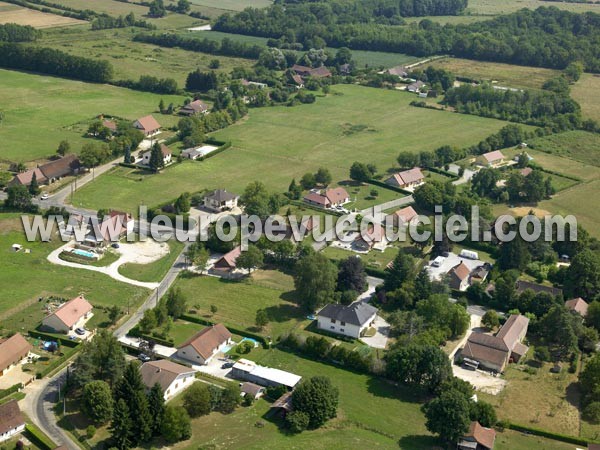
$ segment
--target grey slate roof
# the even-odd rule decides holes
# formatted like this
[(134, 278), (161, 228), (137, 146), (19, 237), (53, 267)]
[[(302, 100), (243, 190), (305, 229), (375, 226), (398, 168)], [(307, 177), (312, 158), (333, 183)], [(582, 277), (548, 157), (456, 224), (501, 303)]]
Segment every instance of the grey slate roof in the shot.
[(222, 202), (232, 200), (236, 198), (237, 198), (237, 196), (227, 191), (222, 189), (218, 189), (207, 195), (207, 198), (217, 200), (215, 201)]
[(354, 325), (361, 326), (365, 325), (367, 322), (378, 310), (374, 307), (366, 303), (361, 302), (357, 302), (350, 305), (332, 304), (326, 305), (318, 314), (319, 316), (332, 319)]

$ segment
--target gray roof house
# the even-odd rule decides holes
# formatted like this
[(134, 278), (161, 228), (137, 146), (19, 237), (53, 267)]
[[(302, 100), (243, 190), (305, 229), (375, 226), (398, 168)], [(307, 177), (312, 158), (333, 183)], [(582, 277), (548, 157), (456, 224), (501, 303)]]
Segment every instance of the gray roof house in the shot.
[(317, 315), (317, 324), (319, 329), (355, 338), (359, 338), (375, 319), (377, 314), (378, 309), (364, 302), (356, 302), (350, 305), (334, 304), (328, 304), (319, 311)]
[(220, 211), (230, 210), (236, 207), (238, 202), (239, 196), (223, 189), (218, 189), (213, 191), (204, 197), (203, 203), (205, 208), (215, 211)]

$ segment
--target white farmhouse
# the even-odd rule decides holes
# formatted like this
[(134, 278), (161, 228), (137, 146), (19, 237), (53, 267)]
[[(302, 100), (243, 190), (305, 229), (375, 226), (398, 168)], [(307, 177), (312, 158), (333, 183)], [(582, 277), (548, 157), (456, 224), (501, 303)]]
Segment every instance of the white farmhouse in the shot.
[(318, 328), (327, 331), (355, 338), (359, 338), (362, 334), (372, 323), (375, 319), (377, 314), (377, 308), (363, 302), (356, 302), (350, 305), (332, 304), (328, 304), (318, 312), (317, 317)]
[(62, 305), (53, 313), (45, 317), (42, 321), (42, 329), (57, 333), (63, 333), (67, 334), (77, 328), (84, 327), (86, 322), (91, 318), (93, 306), (82, 296), (78, 296)]
[(195, 370), (180, 364), (167, 360), (145, 362), (141, 367), (140, 371), (144, 385), (150, 390), (157, 382), (161, 387), (163, 392), (163, 396), (166, 401), (173, 397), (191, 385), (195, 379)]
[(3, 442), (22, 432), (25, 428), (25, 422), (16, 400), (12, 400), (0, 406), (0, 442)]
[(224, 350), (225, 347), (232, 344), (232, 335), (223, 324), (216, 324), (205, 328), (178, 347), (176, 354), (178, 358), (191, 362), (193, 364), (201, 365), (208, 364), (213, 357)]

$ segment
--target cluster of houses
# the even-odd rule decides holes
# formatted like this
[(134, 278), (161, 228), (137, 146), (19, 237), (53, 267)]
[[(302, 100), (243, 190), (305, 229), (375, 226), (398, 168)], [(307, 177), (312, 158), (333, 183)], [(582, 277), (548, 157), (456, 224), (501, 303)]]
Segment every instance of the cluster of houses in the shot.
[(76, 174), (82, 169), (82, 165), (76, 155), (72, 154), (68, 154), (60, 158), (18, 174), (9, 182), (9, 186), (20, 185), (30, 185), (34, 176), (38, 185), (48, 185), (59, 180), (64, 177)]
[(79, 229), (83, 232), (85, 238), (77, 243), (84, 248), (102, 248), (134, 232), (135, 222), (131, 214), (121, 211), (111, 210), (103, 217), (102, 221), (98, 221), (95, 216), (88, 217), (78, 214), (74, 214), (70, 216), (65, 227), (65, 234), (76, 237)]

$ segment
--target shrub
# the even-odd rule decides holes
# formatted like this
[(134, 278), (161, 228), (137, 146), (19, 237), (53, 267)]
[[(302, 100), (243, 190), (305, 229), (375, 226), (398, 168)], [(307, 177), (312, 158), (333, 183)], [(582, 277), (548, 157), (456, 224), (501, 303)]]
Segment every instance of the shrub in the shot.
[(244, 341), (239, 344), (238, 344), (236, 348), (236, 352), (240, 354), (248, 354), (252, 350), (254, 346), (252, 342), (248, 341)]
[(582, 414), (584, 419), (589, 422), (593, 424), (600, 424), (600, 403), (598, 400), (587, 405), (583, 410)]
[(86, 429), (86, 438), (89, 439), (93, 438), (96, 433), (97, 430), (95, 426), (93, 425), (89, 425)]
[(288, 427), (292, 433), (299, 433), (307, 429), (310, 419), (309, 415), (307, 413), (300, 411), (293, 411), (286, 416), (286, 423)]
[(540, 346), (535, 348), (534, 356), (536, 360), (544, 362), (546, 362), (550, 361), (551, 356), (548, 348), (544, 346)]

